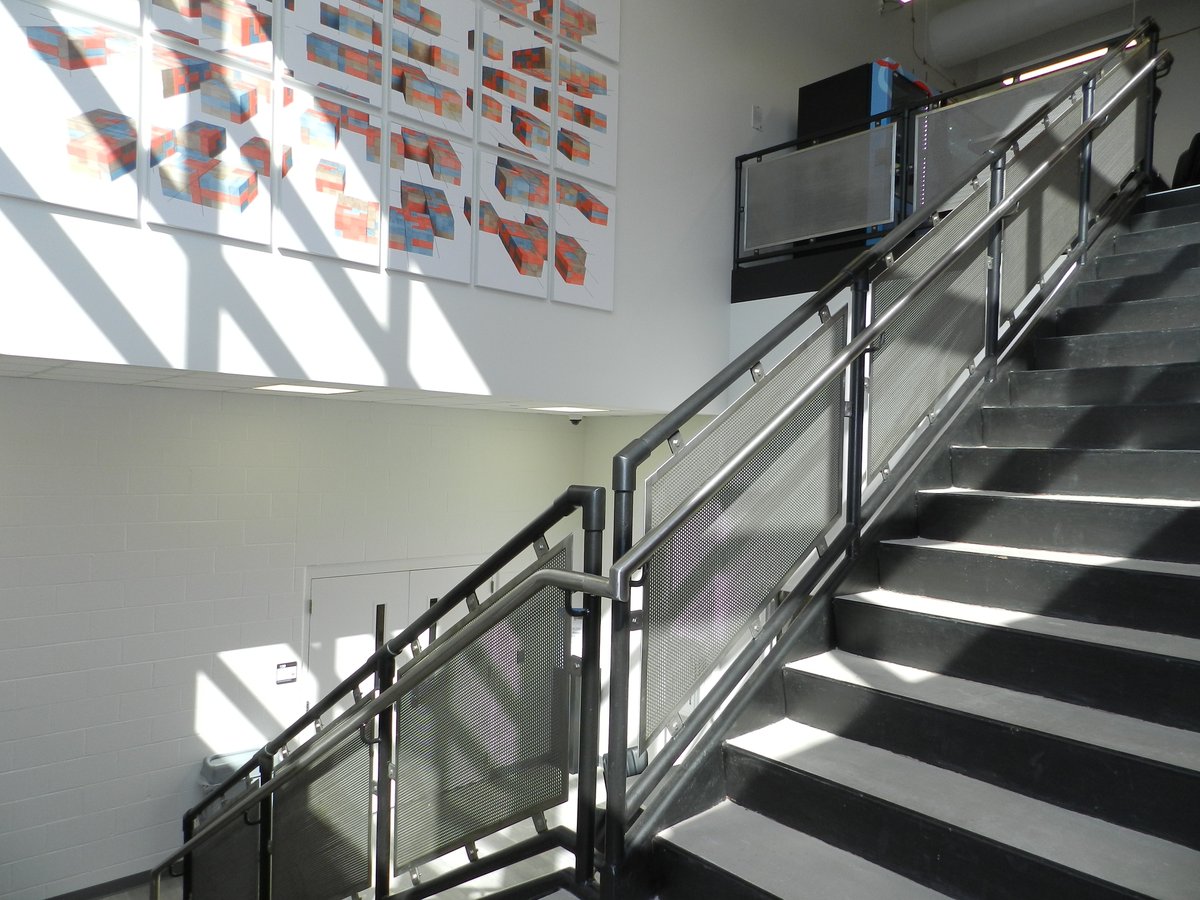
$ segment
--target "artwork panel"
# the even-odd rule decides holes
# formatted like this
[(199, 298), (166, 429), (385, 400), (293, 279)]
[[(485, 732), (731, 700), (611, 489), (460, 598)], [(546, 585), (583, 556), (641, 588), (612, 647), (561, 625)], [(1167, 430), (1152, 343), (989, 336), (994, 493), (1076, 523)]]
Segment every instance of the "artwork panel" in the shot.
[(471, 281), (472, 229), (469, 210), (473, 211), (474, 153), (470, 146), (420, 129), (412, 124), (392, 122), (389, 135), (388, 204), (387, 212), (388, 242), (387, 268), (465, 283)]
[(559, 60), (555, 128), (555, 166), (562, 171), (595, 180), (611, 186), (616, 184), (618, 74), (616, 67), (594, 56), (565, 48), (560, 51)]
[(553, 129), (553, 42), (550, 33), (508, 16), (485, 8), (482, 18), (482, 44), (486, 50), (480, 56), (480, 93), (479, 102), (480, 140), (511, 155), (548, 163), (552, 153)]
[(270, 143), (272, 120), (271, 82), (263, 75), (156, 43), (153, 52), (147, 111), (150, 170), (145, 197), (145, 217), (149, 221), (257, 243), (269, 243), (272, 202), (270, 168), (274, 161)]
[(139, 41), (134, 35), (79, 15), (16, 0), (6, 0), (0, 14), (0, 79), (6, 85), (3, 140), (0, 144), (0, 192), (127, 218), (136, 218), (138, 211), (137, 158), (140, 54)]
[(247, 64), (270, 68), (273, 61), (273, 39), (272, 0), (150, 0), (150, 14), (153, 25), (160, 35), (182, 41), (212, 52), (230, 56), (230, 63)]
[(374, 106), (382, 104), (384, 9), (384, 0), (286, 0), (284, 9), (283, 60), (286, 74), (306, 84), (333, 90), (351, 99)]
[(563, 39), (615, 61), (619, 58), (620, 24), (620, 0), (539, 0), (540, 7), (552, 10), (558, 6), (558, 33)]
[(476, 281), (478, 285), (544, 298), (548, 292), (550, 266), (549, 257), (550, 177), (548, 173), (518, 158), (481, 153), (477, 202), (470, 211), (476, 234)]
[[(72, 8), (86, 15), (133, 27), (138, 26), (141, 20), (141, 0), (106, 0), (102, 3), (98, 3), (94, 0), (57, 0), (55, 6)], [(0, 7), (14, 7), (21, 4), (24, 0), (1, 0)]]
[(599, 187), (557, 175), (555, 179), (555, 194), (556, 202), (553, 253), (554, 282), (552, 297), (556, 301), (611, 311), (614, 303), (615, 223), (615, 194)]
[(276, 224), (276, 243), (279, 247), (378, 266), (383, 233), (381, 201), (383, 134), (381, 118), (361, 108), (297, 90), (285, 91), (277, 132), (281, 147), (280, 194)]
[(469, 137), (474, 137), (474, 92), (476, 65), (476, 3), (471, 0), (395, 0), (390, 78), (392, 112)]

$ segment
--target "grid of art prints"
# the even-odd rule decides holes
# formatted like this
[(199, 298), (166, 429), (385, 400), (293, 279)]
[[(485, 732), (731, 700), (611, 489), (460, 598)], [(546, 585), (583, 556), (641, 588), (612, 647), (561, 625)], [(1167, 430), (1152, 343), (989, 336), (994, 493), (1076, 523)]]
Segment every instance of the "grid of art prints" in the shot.
[(388, 268), (466, 283), (470, 281), (472, 256), (471, 212), (473, 203), (474, 153), (468, 145), (394, 121), (389, 136)]
[(140, 42), (136, 36), (89, 18), (20, 0), (7, 0), (0, 12), (0, 82), (6, 84), (4, 117), (6, 124), (0, 150), (0, 192), (127, 218), (136, 218), (138, 209), (137, 154), (137, 116), (139, 94)]
[(620, 0), (539, 0), (541, 7), (558, 7), (558, 33), (563, 39), (612, 60), (619, 59), (620, 15)]
[(382, 177), (383, 132), (379, 116), (337, 100), (296, 90), (286, 93), (277, 131), (282, 156), (279, 209), (276, 224), (276, 243), (280, 247), (378, 266), (383, 233), (380, 197)]
[(271, 82), (263, 76), (156, 42), (153, 48), (153, 78), (149, 116), (149, 175), (146, 194), (146, 220), (257, 243), (266, 243), (270, 240), (271, 198)]

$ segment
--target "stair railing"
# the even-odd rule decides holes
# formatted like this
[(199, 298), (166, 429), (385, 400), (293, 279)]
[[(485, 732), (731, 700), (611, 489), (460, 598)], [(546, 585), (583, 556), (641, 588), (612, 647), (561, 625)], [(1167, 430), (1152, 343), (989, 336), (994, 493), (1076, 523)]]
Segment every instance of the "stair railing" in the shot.
[[(863, 527), (937, 436), (934, 420), (976, 391), (1079, 263), (1094, 239), (1138, 197), (1149, 176), (1154, 80), (1172, 58), (1157, 52), (1157, 27), (1149, 20), (982, 155), (977, 168), (845, 267), (839, 275), (671, 413), (613, 457), (614, 553), (605, 857), (601, 884), (605, 898), (628, 896), (626, 860), (640, 854), (667, 819), (688, 779), (771, 670), (821, 612), (809, 595), (829, 590), (853, 560)], [(648, 482), (645, 536), (632, 541), (637, 468), (664, 442), (675, 454)], [(749, 371), (754, 386), (685, 445), (679, 430)], [(631, 634), (642, 632), (637, 741), (630, 753)], [(811, 334), (766, 376), (760, 361), (789, 337)], [(969, 184), (975, 192), (943, 219), (937, 210)], [(653, 757), (635, 780), (626, 768), (640, 753)]]
[[(262, 900), (300, 896), (345, 896), (374, 889), (375, 897), (424, 897), (560, 846), (575, 853), (575, 880), (587, 881), (594, 871), (600, 680), (600, 597), (610, 595), (609, 582), (600, 577), (605, 510), (603, 488), (574, 485), (465, 578), (184, 815), (184, 844), (151, 873), (151, 897), (157, 897), (164, 874), (183, 877), (185, 899)], [(543, 812), (567, 800), (567, 668), (571, 651), (569, 618), (582, 618), (576, 829), (546, 827)], [(530, 817), (538, 823), (538, 835), (481, 859), (473, 841)], [(583, 572), (570, 571), (571, 537), (551, 549), (545, 532), (580, 509), (584, 539)], [(481, 605), (476, 591), (532, 546), (539, 560)], [(440, 877), (418, 884), (415, 865), (465, 846), (469, 862)], [(419, 644), (446, 616), (466, 606), (469, 614), (422, 648)], [(536, 728), (519, 722), (508, 730), (488, 717), (499, 710), (515, 718), (528, 712)], [(391, 894), (393, 868), (414, 873), (413, 888)], [(478, 756), (463, 776), (454, 744), (456, 737)], [(347, 702), (351, 705), (325, 726), (321, 717)], [(315, 730), (297, 749), (284, 756), (290, 743)], [(574, 591), (584, 594), (580, 607), (570, 603)], [(474, 729), (466, 718), (481, 715)]]

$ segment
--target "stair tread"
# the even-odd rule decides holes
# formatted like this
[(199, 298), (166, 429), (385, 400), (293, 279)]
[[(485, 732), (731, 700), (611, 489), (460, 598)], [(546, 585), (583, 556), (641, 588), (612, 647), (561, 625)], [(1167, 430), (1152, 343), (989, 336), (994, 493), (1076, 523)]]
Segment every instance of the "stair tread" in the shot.
[(1110, 568), (1154, 574), (1166, 574), (1200, 578), (1200, 564), (1196, 564), (1159, 560), (1122, 557), (1072, 551), (1017, 547), (979, 543), (943, 540), (925, 537), (889, 539), (885, 543), (895, 545), (933, 548), (956, 552), (996, 555), (1077, 565)]
[(1200, 773), (1200, 734), (1071, 703), (862, 656), (836, 649), (787, 664), (789, 669), (895, 695), (971, 715), (989, 719)]
[(1152, 897), (1175, 900), (1194, 898), (1200, 863), (1200, 852), (1019, 794), (903, 756), (784, 719), (727, 742), (730, 746), (902, 807), (1064, 867)]
[(1200, 500), (1172, 498), (1137, 497), (1088, 494), (1058, 494), (1052, 493), (1004, 491), (957, 487), (943, 487), (920, 490), (919, 494), (927, 495), (938, 494), (951, 494), (1009, 498), (1039, 501), (1050, 501), (1145, 507), (1168, 507), (1182, 510), (1200, 508)]
[(903, 900), (939, 900), (945, 896), (864, 859), (726, 800), (716, 806), (661, 832), (658, 837), (702, 858), (747, 882), (754, 884), (783, 900), (817, 900), (836, 896), (844, 900), (876, 900), (881, 897)]
[(838, 595), (845, 599), (876, 606), (944, 619), (962, 621), (990, 627), (1003, 628), (1053, 638), (1107, 646), (1142, 653), (1169, 657), (1200, 663), (1200, 640), (1171, 634), (1038, 615), (991, 606), (982, 606), (879, 588), (854, 594)]

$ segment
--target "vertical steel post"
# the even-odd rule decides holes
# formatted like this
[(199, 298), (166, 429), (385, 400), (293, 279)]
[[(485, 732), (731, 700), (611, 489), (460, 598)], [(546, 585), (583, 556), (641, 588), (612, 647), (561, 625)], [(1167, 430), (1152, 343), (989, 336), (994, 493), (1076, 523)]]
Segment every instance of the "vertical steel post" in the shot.
[[(591, 880), (595, 867), (596, 833), (596, 802), (599, 741), (601, 619), (601, 601), (597, 595), (585, 595), (583, 599), (585, 614), (583, 618), (581, 686), (576, 843), (576, 883), (582, 883)], [(603, 569), (604, 490), (596, 489), (583, 510), (584, 528), (584, 573), (598, 576)]]
[[(267, 793), (259, 803), (259, 900), (272, 900), (272, 838), (273, 795)], [(273, 777), (274, 765), (274, 755), (264, 751), (260, 753), (258, 761), (260, 776), (260, 785), (266, 785)]]
[[(375, 890), (376, 900), (386, 900), (390, 895), (391, 861), (391, 792), (392, 782), (390, 769), (393, 746), (393, 727), (394, 705), (388, 705), (377, 716), (376, 754)], [(395, 672), (395, 660), (390, 653), (383, 653), (380, 658), (376, 681), (376, 691), (381, 693), (393, 684)]]
[[(1148, 88), (1144, 146), (1144, 174), (1150, 177), (1153, 173), (1153, 157), (1155, 126), (1155, 98), (1157, 69), (1150, 74), (1148, 80)], [(1149, 29), (1149, 58), (1154, 59), (1158, 53), (1159, 36), (1160, 32), (1157, 23), (1152, 23)]]
[[(849, 553), (852, 559), (857, 556), (859, 536), (861, 525), (862, 489), (865, 425), (865, 354), (860, 354), (851, 364), (849, 370), (849, 450), (847, 459), (846, 512), (850, 535)], [(855, 278), (852, 286), (851, 327), (851, 341), (866, 329), (866, 317), (869, 282), (866, 272), (860, 272)]]
[[(1084, 249), (1079, 261), (1082, 265), (1086, 260), (1086, 249), (1090, 226), (1091, 212), (1091, 188), (1093, 133), (1088, 133), (1082, 141), (1080, 150), (1079, 207), (1078, 240)], [(1096, 81), (1094, 73), (1083, 86), (1082, 109), (1082, 120), (1086, 122), (1093, 115)]]
[[(191, 900), (193, 875), (192, 854), (188, 852), (183, 859), (182, 892), (182, 900)], [(194, 837), (195, 829), (195, 820), (190, 808), (184, 815), (182, 826), (183, 838), (185, 844)]]
[[(996, 357), (1002, 294), (1002, 262), (1003, 222), (999, 221), (992, 227), (988, 247), (988, 271), (985, 308), (984, 337), (985, 359), (991, 361)], [(990, 181), (989, 208), (995, 208), (1004, 199), (1005, 156), (1001, 155), (992, 162)]]
[[(628, 744), (628, 725), (630, 618), (629, 596), (615, 597), (611, 605), (611, 647), (609, 703), (609, 735), (606, 774), (605, 856), (601, 882), (601, 893), (604, 900), (620, 900), (620, 879), (623, 873), (626, 820), (626, 752)], [(615, 462), (614, 493), (613, 554), (614, 561), (624, 555), (632, 546), (633, 504), (632, 472), (619, 473)]]

